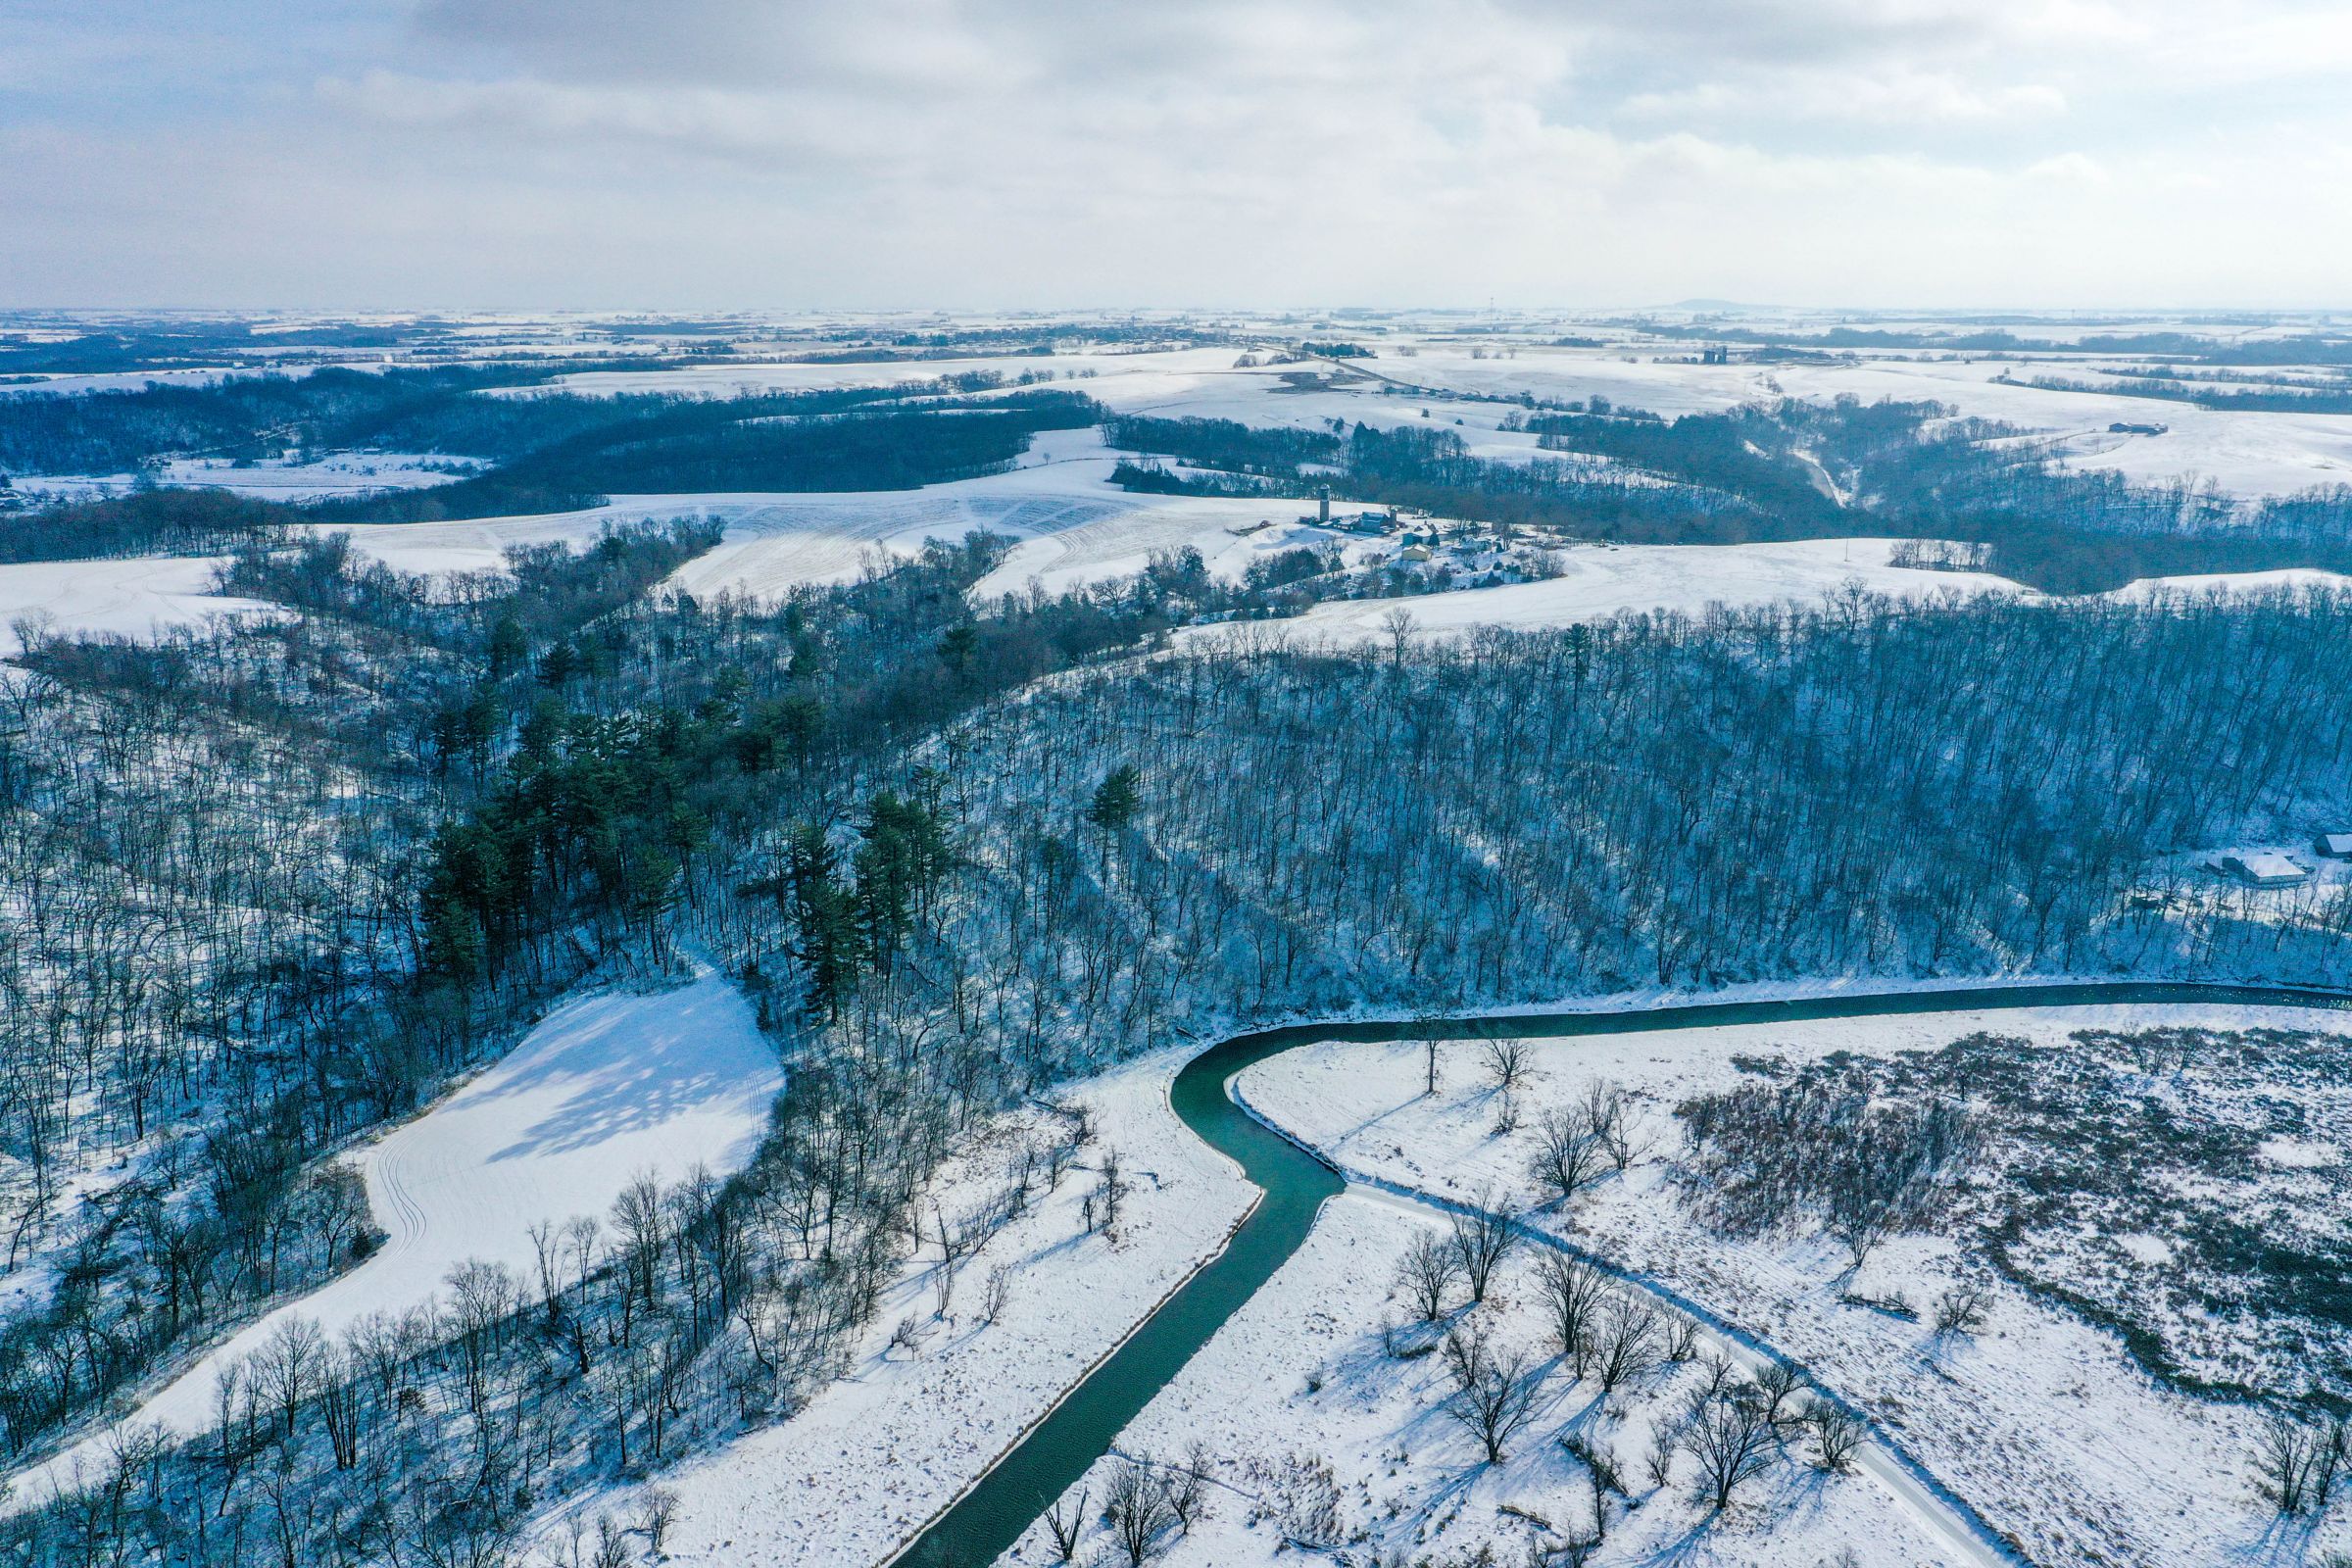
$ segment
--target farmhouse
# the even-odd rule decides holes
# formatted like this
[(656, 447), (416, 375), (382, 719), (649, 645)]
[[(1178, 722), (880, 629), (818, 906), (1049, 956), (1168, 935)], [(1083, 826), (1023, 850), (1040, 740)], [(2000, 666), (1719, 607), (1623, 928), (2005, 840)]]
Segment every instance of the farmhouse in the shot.
[(2213, 862), (2214, 869), (2230, 876), (2248, 886), (2270, 888), (2299, 885), (2309, 877), (2309, 871), (2282, 853), (2267, 850), (2254, 850), (2228, 854), (2220, 857)]

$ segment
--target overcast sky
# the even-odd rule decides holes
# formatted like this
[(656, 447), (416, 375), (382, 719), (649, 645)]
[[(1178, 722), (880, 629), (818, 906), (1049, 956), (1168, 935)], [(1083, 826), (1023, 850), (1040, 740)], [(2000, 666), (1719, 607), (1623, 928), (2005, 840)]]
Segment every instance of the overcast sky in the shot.
[(875, 0), (0, 0), (0, 305), (669, 309), (1371, 305), (1634, 306), (1692, 297), (1858, 306), (2352, 306), (2352, 8), (2338, 0), (1861, 0), (1384, 3)]

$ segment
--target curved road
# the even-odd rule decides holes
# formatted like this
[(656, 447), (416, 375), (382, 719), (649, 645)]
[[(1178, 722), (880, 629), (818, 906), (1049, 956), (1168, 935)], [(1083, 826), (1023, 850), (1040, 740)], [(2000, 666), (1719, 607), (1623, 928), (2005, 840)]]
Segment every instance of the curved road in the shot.
[[(1034, 1520), (1101, 1457), (1127, 1424), (1305, 1240), (1322, 1203), (1348, 1185), (1327, 1161), (1250, 1115), (1230, 1094), (1231, 1080), (1247, 1067), (1296, 1047), (1318, 1042), (1387, 1043), (1405, 1039), (1555, 1038), (1986, 1008), (2197, 1003), (2352, 1009), (2352, 996), (2315, 989), (2148, 982), (1967, 987), (1872, 995), (1629, 1009), (1294, 1026), (1240, 1035), (1206, 1049), (1180, 1069), (1169, 1091), (1174, 1112), (1201, 1139), (1236, 1160), (1263, 1194), (1221, 1250), (1192, 1275), (963, 1494), (888, 1561), (915, 1568), (981, 1568), (1014, 1544)], [(2008, 1564), (2017, 1560), (1981, 1520), (1872, 1423), (1863, 1464), (1932, 1530), (1976, 1564)], [(1779, 1353), (1751, 1341), (1734, 1346), (1746, 1360)], [(1633, 1282), (1690, 1311), (1695, 1305), (1638, 1278)], [(1695, 1313), (1724, 1339), (1736, 1341), (1700, 1307)]]

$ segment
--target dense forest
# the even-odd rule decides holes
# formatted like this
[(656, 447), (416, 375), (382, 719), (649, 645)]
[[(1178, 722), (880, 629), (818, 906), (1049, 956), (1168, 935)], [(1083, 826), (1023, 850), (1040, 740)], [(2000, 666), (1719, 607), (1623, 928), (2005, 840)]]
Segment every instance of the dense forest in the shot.
[[(1148, 603), (1034, 602), (976, 623), (962, 598), (1006, 545), (982, 536), (866, 582), (806, 594), (769, 612), (652, 591), (715, 531), (685, 526), (616, 532), (587, 552), (516, 550), (503, 575), (436, 585), (356, 561), (336, 538), (237, 556), (223, 586), (287, 606), (288, 615), (139, 644), (35, 639), (0, 743), (0, 892), (28, 910), (1, 952), (9, 1073), (0, 1118), (12, 1264), (59, 1285), (0, 1334), (0, 1441), (20, 1458), (47, 1446), (185, 1346), (208, 1341), (364, 1256), (374, 1236), (356, 1183), (321, 1158), (505, 1045), (554, 997), (584, 975), (642, 980), (669, 964), (676, 924), (747, 834), (786, 819), (859, 838), (838, 860), (822, 846), (790, 884), (715, 895), (831, 911), (849, 979), (871, 968), (873, 944), (913, 918), (946, 869), (927, 796), (863, 785), (876, 760), (969, 704), (1167, 624)], [(369, 1457), (374, 1513), (352, 1518), (349, 1430), (313, 1428), (311, 1400), (355, 1347), (286, 1347), (297, 1393), (281, 1424), (263, 1421), (258, 1364), (206, 1447), (128, 1435), (126, 1465), (180, 1465), (208, 1501), (173, 1518), (110, 1496), (104, 1539), (241, 1562), (290, 1496), (302, 1498), (305, 1547), (504, 1540), (527, 1513), (540, 1442), (602, 1429), (610, 1377), (629, 1378), (620, 1444), (642, 1454), (642, 1396), (665, 1441), (791, 1404), (863, 1307), (902, 1241), (894, 1222), (944, 1147), (945, 1106), (827, 1059), (805, 1058), (780, 1127), (855, 1112), (859, 1140), (889, 1132), (822, 1225), (727, 1187), (717, 1274), (692, 1273), (693, 1308), (675, 1315), (704, 1221), (670, 1221), (673, 1194), (647, 1200), (655, 1261), (626, 1264), (601, 1244), (571, 1254), (571, 1295), (523, 1303), (494, 1278), (474, 1279), (457, 1351), (434, 1314), (392, 1327), (402, 1370), (366, 1394), (355, 1375), (319, 1409), (392, 1434)], [(88, 1550), (99, 1523), (66, 1506), (10, 1520), (21, 1544)], [(720, 1342), (734, 1319), (775, 1357), (720, 1390)], [(627, 1317), (624, 1376), (602, 1360), (608, 1308)], [(564, 1461), (573, 1480), (632, 1461), (594, 1445)], [(801, 1036), (798, 1004), (767, 1008), (782, 1040)], [(698, 1392), (692, 1418), (669, 1425), (687, 1373)], [(558, 1328), (577, 1343), (551, 1362)]]

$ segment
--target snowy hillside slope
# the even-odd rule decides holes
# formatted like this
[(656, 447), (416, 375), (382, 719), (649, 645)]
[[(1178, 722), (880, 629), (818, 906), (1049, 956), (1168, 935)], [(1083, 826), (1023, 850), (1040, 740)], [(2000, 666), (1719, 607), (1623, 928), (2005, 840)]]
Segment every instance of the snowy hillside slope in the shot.
[(22, 652), (14, 622), (27, 616), (60, 635), (111, 634), (137, 638), (152, 636), (160, 628), (198, 624), (213, 615), (268, 612), (270, 607), (258, 601), (215, 594), (215, 576), (224, 557), (153, 558), (0, 564), (0, 659)]
[[(700, 1164), (722, 1176), (750, 1156), (783, 1078), (773, 1050), (758, 1029), (748, 1003), (726, 978), (706, 966), (682, 988), (647, 995), (612, 993), (583, 997), (557, 1007), (503, 1058), (422, 1114), (351, 1156), (365, 1179), (375, 1221), (389, 1236), (379, 1251), (329, 1285), (260, 1319), (205, 1356), (124, 1419), (162, 1422), (183, 1433), (203, 1425), (221, 1369), (260, 1347), (285, 1318), (308, 1318), (331, 1335), (372, 1312), (397, 1315), (433, 1298), (455, 1266), (475, 1259), (502, 1263), (527, 1279), (535, 1259), (529, 1227), (606, 1211), (622, 1188), (643, 1172), (671, 1182)], [(16, 1481), (15, 1497), (34, 1501), (76, 1467), (97, 1464), (107, 1440), (103, 1431)]]
[[(1361, 362), (1238, 366), (1232, 350), (1204, 349), (855, 365), (776, 364), (576, 374), (556, 383), (564, 390), (589, 393), (662, 391), (725, 396), (741, 391), (886, 385), (976, 370), (1078, 377), (1064, 382), (1123, 414), (1228, 419), (1258, 425), (1320, 425), (1335, 417), (1388, 425), (1415, 418), (1425, 404), (1441, 423), (1460, 418), (1472, 447), (1534, 447), (1494, 430), (1513, 399), (1590, 402), (1593, 397), (1672, 417), (1794, 397), (1825, 403), (1839, 397), (1943, 402), (1963, 416), (1999, 420), (2073, 443), (2055, 454), (2073, 466), (2113, 468), (2143, 484), (2202, 477), (2240, 497), (2289, 494), (2315, 485), (2352, 482), (2352, 415), (2197, 409), (2111, 392), (2056, 391), (2023, 384), (2038, 374), (2076, 378), (2086, 368), (2079, 356), (1988, 358), (1882, 351), (1820, 364), (1698, 364), (1695, 349), (1647, 342), (1574, 349), (1521, 340), (1491, 347), (1401, 333)], [(2107, 427), (2114, 422), (2162, 424), (2163, 434), (2112, 438)]]

